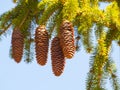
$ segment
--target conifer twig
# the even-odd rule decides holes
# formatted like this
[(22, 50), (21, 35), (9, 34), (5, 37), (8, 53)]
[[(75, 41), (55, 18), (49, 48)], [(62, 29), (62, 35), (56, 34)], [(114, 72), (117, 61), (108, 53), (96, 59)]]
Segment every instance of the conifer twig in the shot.
[(4, 32), (5, 33), (6, 30), (7, 32), (8, 28), (13, 24), (11, 23), (1, 31), (0, 34), (1, 36)]
[(25, 16), (22, 21), (18, 27), (21, 28), (21, 27), (24, 23), (27, 18), (27, 17), (29, 13), (29, 12), (28, 10)]

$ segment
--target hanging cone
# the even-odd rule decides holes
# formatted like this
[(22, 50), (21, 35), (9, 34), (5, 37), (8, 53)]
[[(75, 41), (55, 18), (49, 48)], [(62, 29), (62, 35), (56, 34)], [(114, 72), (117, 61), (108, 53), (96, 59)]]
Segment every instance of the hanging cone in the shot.
[(60, 41), (64, 55), (65, 57), (69, 58), (69, 59), (73, 57), (75, 52), (74, 38), (74, 30), (72, 24), (71, 22), (70, 24), (70, 22), (66, 20), (65, 22), (64, 20), (60, 28)]
[(62, 49), (60, 45), (60, 39), (57, 37), (56, 37), (52, 40), (51, 49), (51, 54), (52, 64), (52, 68), (53, 72), (55, 75), (56, 76), (60, 76), (62, 73), (64, 69), (65, 63), (65, 59), (64, 55), (62, 51)]
[(17, 63), (19, 63), (21, 61), (23, 53), (24, 43), (24, 38), (20, 30), (18, 29), (20, 28), (16, 28), (13, 30), (12, 37), (12, 56)]
[(44, 25), (40, 25), (42, 26), (37, 27), (35, 34), (35, 47), (36, 55), (37, 63), (43, 66), (44, 65), (45, 65), (47, 61), (47, 57), (48, 51), (49, 41), (48, 32), (46, 30)]

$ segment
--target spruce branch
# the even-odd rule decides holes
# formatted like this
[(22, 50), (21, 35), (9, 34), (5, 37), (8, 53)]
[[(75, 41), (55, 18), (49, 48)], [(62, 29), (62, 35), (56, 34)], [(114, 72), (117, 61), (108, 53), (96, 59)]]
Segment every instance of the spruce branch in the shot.
[[(87, 78), (89, 79), (88, 82), (91, 82), (92, 82), (92, 86), (94, 87), (91, 87), (91, 90), (94, 88), (99, 88), (97, 87), (102, 88), (103, 88), (102, 85), (102, 79), (103, 75), (104, 71), (103, 73), (103, 68), (108, 60), (109, 51), (110, 47), (106, 47), (105, 41), (106, 37), (106, 33), (104, 32), (98, 41), (98, 45), (96, 49), (95, 48), (96, 52), (92, 54), (94, 55), (91, 57), (92, 62), (90, 63), (91, 69), (89, 70), (92, 70), (92, 77), (94, 78), (91, 79)], [(88, 87), (89, 87), (89, 83), (88, 83)]]
[(114, 90), (120, 90), (120, 83), (119, 82), (116, 74), (112, 73), (111, 76), (112, 85)]
[(112, 84), (113, 89), (115, 90), (119, 90), (120, 89), (120, 85), (118, 77), (116, 73), (117, 73), (117, 70), (115, 62), (113, 61), (111, 57), (109, 57), (108, 61), (105, 66), (104, 69), (105, 72), (108, 73), (108, 74), (110, 78), (110, 80)]
[(63, 20), (66, 20), (73, 21), (80, 9), (79, 6), (78, 0), (74, 0), (74, 2), (73, 4), (73, 0), (66, 0), (66, 2), (64, 3), (62, 11), (61, 10)]
[(46, 24), (47, 20), (51, 17), (49, 16), (52, 16), (53, 13), (60, 8), (60, 3), (56, 2), (49, 4), (46, 8), (44, 12), (40, 18), (40, 20), (38, 21), (40, 25)]
[(24, 58), (26, 59), (24, 61), (28, 63), (32, 62), (34, 54), (33, 56), (33, 52), (32, 48), (33, 44), (32, 46), (33, 40), (32, 36), (33, 37), (32, 35), (32, 31), (31, 31), (33, 28), (32, 21), (31, 24), (30, 24), (28, 29), (27, 32), (28, 30), (28, 35), (26, 37), (24, 41), (25, 45), (24, 51), (25, 55)]
[(91, 53), (93, 50), (93, 43), (92, 36), (91, 32), (92, 34), (92, 29), (91, 29), (81, 32), (82, 37), (82, 41), (85, 49), (87, 53)]
[(8, 27), (9, 29), (12, 24), (11, 22), (9, 25), (2, 30), (0, 32), (0, 36), (8, 30)]
[(58, 26), (60, 22), (59, 17), (59, 13), (60, 15), (61, 9), (60, 11), (59, 9), (55, 11), (52, 16), (51, 15), (47, 23), (46, 28), (47, 26), (47, 30), (49, 34), (49, 36), (50, 38), (56, 34), (57, 33), (58, 35), (59, 32), (59, 28), (58, 30), (59, 26)]
[(27, 11), (26, 14), (22, 20), (19, 26), (17, 27), (20, 28), (21, 28), (27, 18), (29, 14), (29, 11)]

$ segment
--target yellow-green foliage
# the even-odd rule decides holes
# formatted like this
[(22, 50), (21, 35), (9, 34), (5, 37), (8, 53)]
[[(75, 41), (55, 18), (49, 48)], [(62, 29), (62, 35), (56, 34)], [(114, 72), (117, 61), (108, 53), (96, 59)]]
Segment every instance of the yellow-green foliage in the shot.
[[(105, 81), (105, 77), (111, 77), (112, 79), (114, 90), (120, 90), (119, 85), (117, 81), (116, 71), (110, 69), (113, 67), (110, 57), (112, 43), (113, 41), (117, 41), (119, 45), (120, 45), (118, 41), (120, 41), (120, 0), (13, 0), (13, 2), (18, 2), (16, 3), (16, 7), (0, 16), (0, 36), (6, 32), (11, 25), (13, 27), (11, 28), (19, 27), (23, 34), (24, 34), (25, 54), (25, 58), (29, 63), (31, 52), (31, 46), (34, 41), (34, 39), (32, 35), (34, 35), (34, 31), (33, 27), (37, 24), (38, 25), (46, 25), (46, 27), (49, 33), (49, 36), (52, 37), (58, 35), (59, 37), (60, 26), (63, 20), (67, 20), (73, 23), (75, 34), (81, 37), (80, 40), (82, 44), (87, 52), (87, 53), (91, 53), (90, 68), (87, 81), (87, 90), (103, 90), (104, 86), (103, 81)], [(103, 10), (100, 9), (99, 2), (109, 2), (107, 7)]]
[(54, 0), (54, 2), (51, 0), (49, 1), (52, 1), (48, 3), (50, 4), (46, 5), (46, 6), (43, 14), (39, 21), (39, 24), (46, 24), (47, 21), (50, 17), (56, 10), (60, 8), (60, 5), (58, 1), (56, 0), (57, 1)]
[(63, 17), (62, 15), (63, 20), (67, 20), (66, 19), (70, 21), (73, 21), (79, 11), (80, 10), (78, 6), (79, 6), (78, 1), (79, 0), (66, 0), (66, 1), (63, 5), (62, 13)]
[(112, 24), (115, 24), (118, 29), (120, 29), (120, 10), (118, 6), (117, 2), (114, 2), (112, 3), (107, 7), (105, 11), (106, 13), (105, 12), (106, 21), (108, 21), (112, 28)]

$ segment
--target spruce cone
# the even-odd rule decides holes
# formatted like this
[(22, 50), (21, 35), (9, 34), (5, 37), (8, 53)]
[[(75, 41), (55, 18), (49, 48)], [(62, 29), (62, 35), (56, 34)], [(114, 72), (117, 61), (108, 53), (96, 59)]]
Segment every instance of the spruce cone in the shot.
[(52, 41), (51, 50), (51, 54), (52, 64), (52, 68), (53, 72), (55, 75), (56, 76), (60, 76), (62, 73), (64, 69), (65, 63), (65, 59), (64, 55), (62, 51), (62, 49), (60, 45), (60, 39), (57, 37), (55, 37)]
[(42, 26), (37, 27), (35, 34), (35, 47), (36, 55), (37, 63), (43, 66), (44, 65), (45, 65), (47, 61), (47, 57), (48, 51), (49, 41), (48, 32), (46, 30), (44, 25), (40, 25)]
[(60, 29), (60, 39), (61, 37), (60, 41), (64, 55), (64, 56), (68, 58), (72, 58), (74, 55), (75, 51), (74, 38), (74, 30), (72, 25), (73, 24), (68, 21), (63, 21), (63, 22)]
[(18, 28), (16, 28), (13, 30), (12, 37), (12, 56), (17, 63), (19, 63), (21, 61), (23, 53), (24, 43), (24, 38), (21, 32)]

